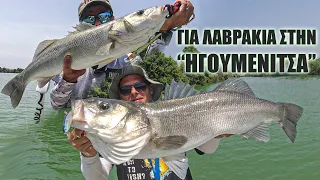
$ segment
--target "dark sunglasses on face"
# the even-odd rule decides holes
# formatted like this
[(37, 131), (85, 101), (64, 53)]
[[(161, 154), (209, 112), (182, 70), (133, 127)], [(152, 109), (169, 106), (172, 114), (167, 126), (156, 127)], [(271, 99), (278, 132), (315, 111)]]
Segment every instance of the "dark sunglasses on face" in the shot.
[(96, 19), (97, 17), (99, 21), (103, 24), (111, 21), (112, 16), (113, 16), (112, 12), (104, 12), (102, 13), (101, 13), (97, 16), (88, 16), (81, 21), (88, 23), (89, 23), (93, 25), (95, 24)]
[(133, 86), (137, 92), (138, 91), (140, 93), (146, 90), (147, 86), (148, 85), (144, 82), (138, 82), (133, 85), (129, 85), (121, 86), (119, 89), (120, 94), (123, 94), (121, 95), (126, 96), (130, 94)]

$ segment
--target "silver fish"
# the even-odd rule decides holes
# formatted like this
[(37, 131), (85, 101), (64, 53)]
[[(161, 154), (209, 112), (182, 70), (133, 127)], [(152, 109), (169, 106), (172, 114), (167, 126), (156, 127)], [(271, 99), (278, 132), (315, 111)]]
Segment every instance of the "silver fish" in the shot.
[[(115, 164), (119, 164), (127, 161), (132, 158), (138, 159), (168, 157), (177, 154), (189, 151), (207, 142), (217, 136), (224, 134), (233, 134), (248, 138), (254, 138), (258, 141), (268, 142), (270, 140), (268, 127), (270, 123), (274, 122), (280, 125), (293, 144), (297, 135), (296, 125), (303, 112), (303, 108), (294, 104), (283, 102), (273, 102), (256, 97), (251, 89), (246, 82), (238, 78), (234, 78), (225, 81), (218, 86), (211, 92), (202, 92), (198, 93), (190, 90), (190, 86), (178, 86), (183, 88), (177, 88), (177, 84), (172, 87), (178, 90), (182, 94), (169, 95), (166, 95), (168, 100), (160, 101), (152, 103), (139, 103), (110, 99), (94, 98), (79, 100), (75, 101), (67, 118), (67, 123), (72, 127), (85, 130), (95, 149), (105, 158)], [(187, 98), (180, 95), (183, 94), (191, 94)], [(167, 92), (173, 92), (168, 87)]]
[(19, 105), (25, 89), (29, 82), (34, 80), (38, 80), (38, 85), (40, 89), (47, 84), (53, 77), (61, 72), (63, 68), (64, 58), (69, 53), (72, 57), (72, 62), (71, 69), (78, 70), (98, 65), (98, 68), (103, 66), (120, 57), (130, 52), (137, 50), (149, 43), (150, 39), (159, 31), (169, 13), (167, 9), (161, 6), (153, 7), (137, 11), (115, 20), (99, 26), (94, 26), (87, 23), (81, 23), (75, 27), (76, 31), (70, 33), (65, 37), (61, 39), (45, 40), (39, 44), (35, 52), (32, 62), (19, 74), (7, 83), (1, 92), (10, 97), (13, 108), (15, 108)]

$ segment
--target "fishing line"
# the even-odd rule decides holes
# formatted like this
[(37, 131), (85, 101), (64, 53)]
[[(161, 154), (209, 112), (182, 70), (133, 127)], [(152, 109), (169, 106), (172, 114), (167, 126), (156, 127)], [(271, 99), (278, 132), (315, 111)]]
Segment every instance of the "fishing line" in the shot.
[[(25, 115), (25, 121), (27, 128), (27, 133), (29, 129), (28, 130), (28, 126), (27, 117)], [(24, 114), (26, 114), (26, 108), (24, 108)]]
[(44, 95), (45, 94), (40, 93), (40, 101), (39, 99), (38, 103), (41, 107), (40, 108), (36, 108), (37, 111), (39, 111), (34, 113), (35, 115), (34, 119), (36, 122), (34, 123), (38, 124), (40, 121), (41, 115), (43, 108), (43, 104), (42, 103), (44, 102), (42, 102)]
[(40, 95), (40, 100), (38, 101), (38, 105), (40, 105), (40, 108), (36, 108), (37, 112), (34, 113), (35, 117), (34, 116), (35, 124), (38, 124), (40, 122), (41, 118), (41, 114), (43, 110), (44, 105), (43, 107), (44, 97), (45, 93), (49, 90), (51, 78), (44, 86), (40, 88), (39, 85), (37, 85), (36, 90)]

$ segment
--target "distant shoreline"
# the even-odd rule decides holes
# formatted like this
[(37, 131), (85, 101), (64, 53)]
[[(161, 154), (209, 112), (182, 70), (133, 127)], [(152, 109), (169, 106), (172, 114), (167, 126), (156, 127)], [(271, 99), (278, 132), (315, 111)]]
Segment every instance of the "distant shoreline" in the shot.
[(23, 71), (23, 69), (19, 68), (13, 69), (2, 67), (0, 67), (0, 73), (19, 73)]

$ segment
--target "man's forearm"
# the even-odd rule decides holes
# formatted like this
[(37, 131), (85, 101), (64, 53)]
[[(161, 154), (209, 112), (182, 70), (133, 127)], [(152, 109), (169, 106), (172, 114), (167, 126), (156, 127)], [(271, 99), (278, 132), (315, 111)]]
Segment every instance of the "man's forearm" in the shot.
[(93, 157), (84, 157), (83, 155), (79, 155), (81, 156), (81, 171), (86, 180), (108, 180), (109, 174), (111, 172), (112, 166), (109, 162), (104, 159), (99, 157), (98, 152), (97, 155)]

